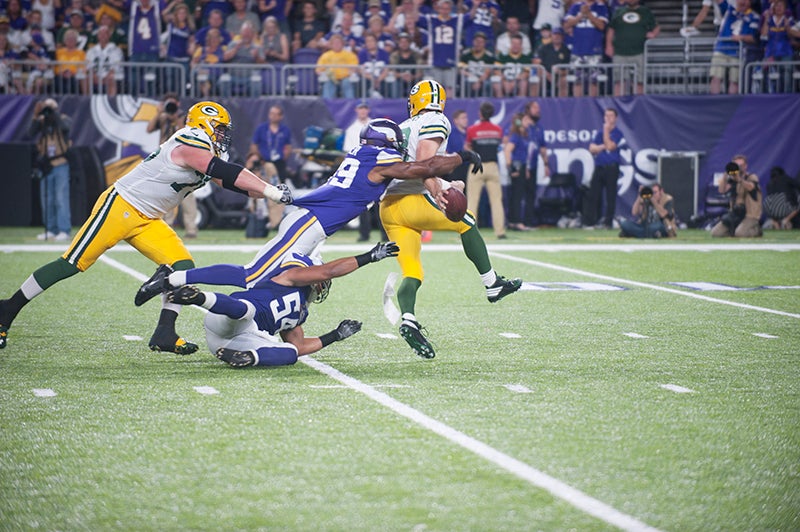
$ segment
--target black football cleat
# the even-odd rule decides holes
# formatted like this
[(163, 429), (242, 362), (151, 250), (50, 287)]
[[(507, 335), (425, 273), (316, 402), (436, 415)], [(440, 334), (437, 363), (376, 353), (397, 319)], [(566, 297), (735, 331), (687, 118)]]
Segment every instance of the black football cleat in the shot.
[(169, 284), (168, 277), (174, 271), (171, 266), (164, 264), (159, 266), (153, 276), (142, 284), (136, 294), (134, 302), (136, 306), (140, 306), (154, 297), (164, 292), (168, 291), (172, 288)]
[(491, 286), (486, 288), (487, 298), (490, 303), (494, 303), (500, 300), (506, 296), (519, 290), (522, 285), (522, 280), (518, 278), (509, 280), (499, 275), (498, 275), (495, 283)]
[(196, 352), (199, 347), (195, 344), (187, 341), (180, 337), (173, 331), (163, 326), (157, 326), (156, 330), (149, 341), (149, 347), (152, 351), (163, 352), (169, 352), (181, 355), (189, 355)]
[(254, 365), (256, 361), (255, 356), (252, 351), (241, 351), (222, 347), (215, 352), (215, 356), (226, 363), (235, 368), (242, 368), (252, 366)]
[(185, 285), (168, 293), (167, 298), (169, 302), (182, 305), (202, 305), (205, 301), (205, 295), (198, 287), (191, 285)]
[(7, 342), (8, 328), (2, 325), (0, 325), (0, 349), (6, 348)]
[(414, 351), (419, 356), (426, 359), (431, 359), (435, 357), (435, 352), (432, 345), (427, 339), (421, 326), (418, 322), (411, 320), (403, 320), (399, 329), (400, 334)]

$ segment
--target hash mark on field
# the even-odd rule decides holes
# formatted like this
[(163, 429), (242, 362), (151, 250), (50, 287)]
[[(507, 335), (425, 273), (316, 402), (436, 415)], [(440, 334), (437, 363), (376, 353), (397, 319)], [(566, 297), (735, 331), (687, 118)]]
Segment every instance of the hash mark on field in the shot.
[(755, 336), (768, 339), (776, 339), (780, 337), (773, 335), (772, 335), (765, 333), (751, 333)]
[(197, 392), (204, 395), (208, 395), (219, 394), (219, 391), (212, 387), (208, 386), (196, 386), (192, 388)]
[(520, 393), (533, 393), (533, 391), (526, 387), (522, 385), (516, 384), (505, 384), (504, 387), (513, 392)]
[[(309, 388), (320, 389), (345, 389), (351, 387), (344, 385), (309, 385)], [(411, 388), (411, 385), (391, 384), (375, 384), (370, 386), (374, 388)]]
[(35, 396), (40, 397), (54, 397), (57, 395), (55, 391), (51, 389), (34, 389), (32, 390)]
[(502, 332), (504, 333), (499, 333), (499, 335), (506, 338), (510, 338), (512, 339), (517, 338), (521, 338), (521, 335), (517, 334), (518, 333)]
[(694, 393), (694, 390), (677, 385), (671, 384), (663, 384), (659, 386), (667, 390), (672, 391), (676, 393)]
[(398, 339), (398, 336), (395, 335), (391, 333), (376, 333), (376, 336), (383, 339)]
[(129, 341), (140, 341), (144, 339), (140, 336), (134, 335), (123, 335), (123, 339)]
[(632, 338), (641, 339), (646, 339), (651, 337), (644, 335), (643, 335), (636, 333), (631, 332), (627, 332), (622, 334), (624, 334), (624, 335)]

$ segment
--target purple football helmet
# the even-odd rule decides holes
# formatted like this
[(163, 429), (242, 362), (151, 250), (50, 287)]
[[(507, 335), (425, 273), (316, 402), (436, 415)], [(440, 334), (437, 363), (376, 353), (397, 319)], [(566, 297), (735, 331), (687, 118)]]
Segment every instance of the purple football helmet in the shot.
[(402, 154), (404, 151), (404, 137), (402, 132), (398, 125), (390, 119), (381, 118), (371, 120), (361, 129), (360, 136), (360, 142), (362, 145), (366, 144), (394, 149)]

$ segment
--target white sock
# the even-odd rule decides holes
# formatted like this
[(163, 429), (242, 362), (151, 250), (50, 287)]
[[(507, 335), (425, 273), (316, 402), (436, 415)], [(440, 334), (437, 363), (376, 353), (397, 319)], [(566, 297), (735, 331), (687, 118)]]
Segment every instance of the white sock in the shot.
[(205, 296), (205, 300), (201, 307), (209, 310), (213, 307), (217, 300), (215, 293), (211, 292), (202, 292)]
[(411, 313), (404, 313), (402, 316), (402, 320), (405, 321), (411, 321), (415, 322), (417, 321), (415, 315)]
[(182, 286), (186, 284), (186, 270), (178, 271), (171, 273), (168, 277), (168, 281), (171, 287), (176, 288)]
[(177, 304), (173, 303), (167, 301), (167, 293), (162, 294), (162, 309), (167, 310), (171, 310), (179, 314), (181, 310), (182, 306)]
[(26, 299), (31, 300), (40, 294), (44, 291), (36, 280), (32, 273), (21, 286), (21, 290)]
[(485, 287), (491, 287), (495, 283), (497, 279), (496, 272), (491, 268), (487, 273), (481, 274), (481, 279)]

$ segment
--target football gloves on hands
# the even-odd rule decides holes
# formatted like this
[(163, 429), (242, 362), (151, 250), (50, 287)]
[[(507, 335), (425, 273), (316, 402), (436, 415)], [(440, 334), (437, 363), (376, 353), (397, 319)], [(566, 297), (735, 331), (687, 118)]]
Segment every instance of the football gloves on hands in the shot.
[(277, 185), (278, 189), (281, 193), (280, 203), (287, 205), (293, 203), (293, 197), (290, 189), (286, 183), (282, 183)]
[(471, 163), (473, 165), (472, 172), (473, 174), (482, 173), (483, 171), (482, 160), (479, 154), (473, 151), (469, 150), (463, 150), (458, 152), (458, 154), (462, 159), (462, 161)]
[(355, 320), (343, 320), (337, 327), (333, 332), (336, 334), (336, 341), (343, 340), (355, 334), (360, 331), (363, 323)]
[(398, 255), (399, 251), (399, 246), (394, 242), (391, 241), (387, 242), (380, 242), (369, 251), (370, 262), (377, 262), (388, 257), (394, 257)]

